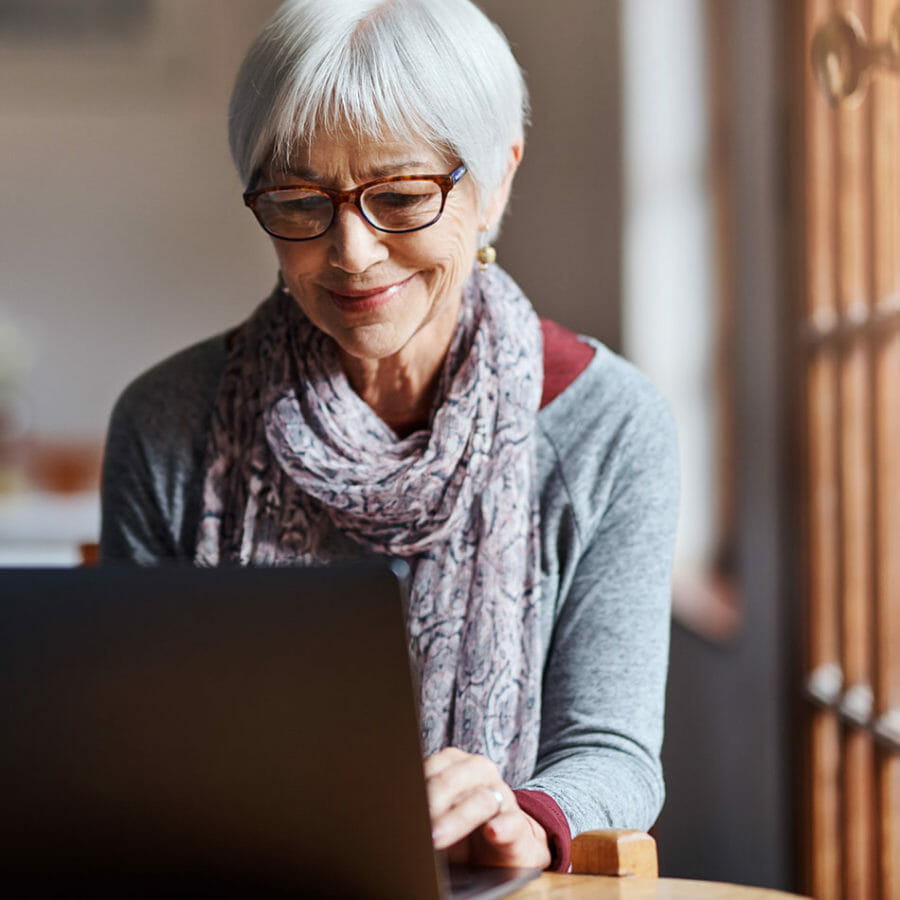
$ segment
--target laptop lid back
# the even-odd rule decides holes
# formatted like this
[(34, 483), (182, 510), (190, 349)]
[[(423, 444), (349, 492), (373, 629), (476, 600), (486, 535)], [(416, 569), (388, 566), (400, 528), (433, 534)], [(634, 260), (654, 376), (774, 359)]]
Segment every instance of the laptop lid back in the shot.
[(398, 564), (299, 569), (158, 569), (0, 570), (0, 798), (0, 884), (36, 887), (45, 884), (84, 885), (98, 891), (189, 893), (213, 888), (214, 892), (429, 900), (439, 895), (421, 767), (421, 755), (402, 616), (403, 566)]

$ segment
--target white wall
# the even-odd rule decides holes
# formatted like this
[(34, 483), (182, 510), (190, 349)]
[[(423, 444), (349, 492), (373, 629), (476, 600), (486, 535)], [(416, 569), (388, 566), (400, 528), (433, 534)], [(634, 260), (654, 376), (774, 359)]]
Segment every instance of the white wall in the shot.
[(677, 421), (681, 461), (681, 498), (675, 578), (696, 584), (712, 565), (718, 537), (713, 519), (718, 482), (715, 437), (715, 271), (709, 152), (708, 91), (705, 52), (704, 0), (629, 0), (623, 5), (625, 178), (623, 325), (625, 353), (664, 391)]
[(500, 243), (501, 262), (518, 279), (542, 315), (555, 319), (577, 331), (595, 335), (619, 350), (621, 346), (622, 176), (620, 7), (618, 0), (483, 0), (482, 5), (503, 27), (524, 70), (530, 88), (533, 112), (524, 158)]
[(240, 318), (273, 281), (270, 251), (250, 216), (242, 213), (239, 185), (227, 154), (225, 110), (232, 72), (249, 37), (275, 3), (246, 0), (160, 0), (152, 33), (136, 44), (0, 46), (0, 143), (4, 151), (0, 179), (0, 316), (10, 317), (32, 347), (33, 371), (25, 387), (36, 430), (44, 435), (101, 435), (114, 398), (128, 379), (178, 346), (209, 334)]
[[(268, 292), (276, 272), (269, 243), (242, 205), (226, 147), (226, 103), (231, 80), (248, 41), (277, 4), (276, 0), (156, 0), (152, 28), (140, 41), (65, 44), (0, 44), (0, 321), (11, 320), (32, 348), (33, 367), (24, 387), (36, 432), (48, 436), (100, 436), (115, 396), (132, 376), (179, 347), (236, 323)], [(482, 5), (508, 31), (525, 69), (534, 95), (534, 120), (507, 228), (500, 244), (501, 262), (520, 280), (542, 313), (618, 344), (619, 258), (618, 8), (614, 0), (533, 0), (488, 0)]]

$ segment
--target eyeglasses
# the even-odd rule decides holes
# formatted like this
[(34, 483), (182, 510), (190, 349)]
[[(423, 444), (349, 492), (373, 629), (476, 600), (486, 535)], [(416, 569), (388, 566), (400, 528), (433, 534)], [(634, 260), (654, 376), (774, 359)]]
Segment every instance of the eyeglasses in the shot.
[(243, 196), (245, 204), (252, 210), (263, 229), (276, 238), (291, 241), (311, 240), (324, 234), (332, 225), (338, 207), (344, 203), (353, 203), (368, 224), (379, 231), (391, 233), (408, 233), (428, 227), (438, 221), (444, 209), (448, 193), (468, 171), (462, 164), (447, 175), (405, 175), (388, 177), (369, 182), (345, 192), (307, 186), (276, 186), (246, 192)]

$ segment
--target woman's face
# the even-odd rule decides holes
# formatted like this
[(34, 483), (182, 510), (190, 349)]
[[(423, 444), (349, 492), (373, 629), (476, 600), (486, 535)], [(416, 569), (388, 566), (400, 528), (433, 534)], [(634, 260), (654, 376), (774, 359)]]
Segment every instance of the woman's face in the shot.
[[(353, 204), (342, 204), (328, 233), (303, 243), (272, 239), (286, 285), (309, 319), (337, 342), (342, 353), (360, 360), (380, 360), (411, 351), (416, 358), (443, 357), (456, 326), (463, 285), (472, 269), (481, 221), (476, 186), (467, 175), (449, 192), (440, 221), (420, 231), (404, 234), (383, 233), (370, 226)], [(267, 182), (275, 185), (308, 184), (344, 191), (384, 176), (414, 174), (449, 174), (460, 162), (446, 158), (424, 143), (377, 141), (323, 136), (315, 140), (293, 172), (268, 172)]]

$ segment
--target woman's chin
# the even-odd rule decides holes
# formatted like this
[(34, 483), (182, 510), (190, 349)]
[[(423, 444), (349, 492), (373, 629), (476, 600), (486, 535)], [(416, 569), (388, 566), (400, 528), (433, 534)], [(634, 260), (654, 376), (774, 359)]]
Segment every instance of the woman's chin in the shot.
[(338, 344), (341, 355), (357, 360), (377, 361), (399, 354), (408, 341), (409, 336), (405, 336), (393, 323), (382, 322), (333, 330), (332, 336)]

